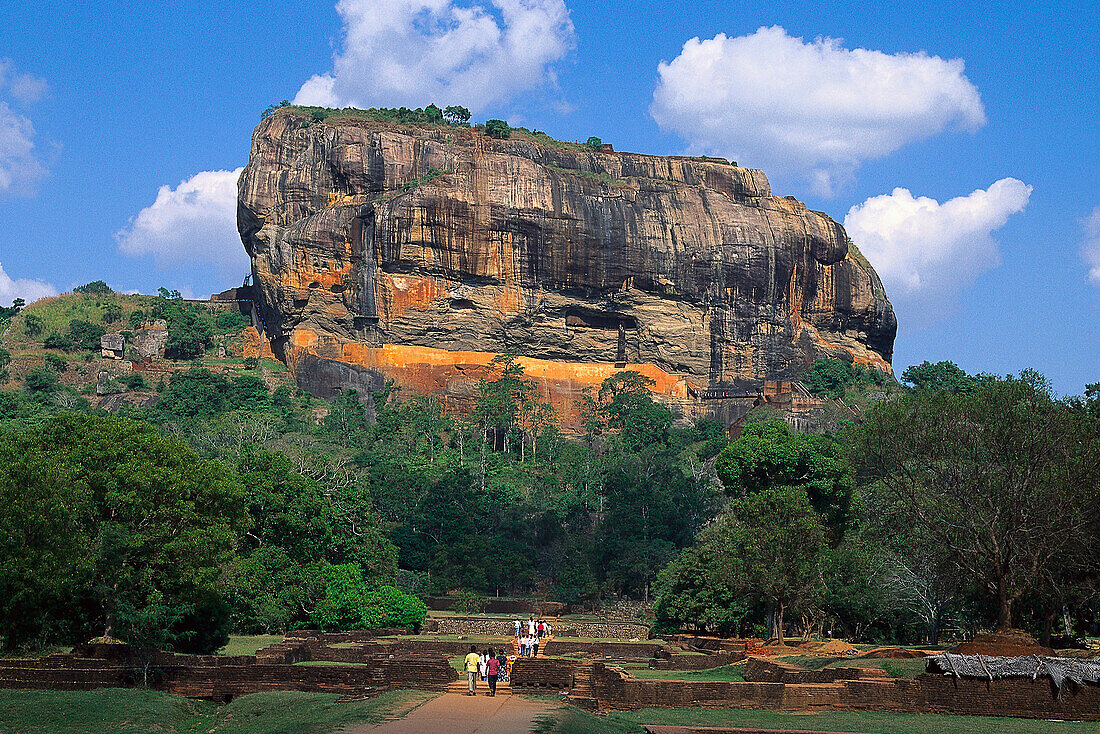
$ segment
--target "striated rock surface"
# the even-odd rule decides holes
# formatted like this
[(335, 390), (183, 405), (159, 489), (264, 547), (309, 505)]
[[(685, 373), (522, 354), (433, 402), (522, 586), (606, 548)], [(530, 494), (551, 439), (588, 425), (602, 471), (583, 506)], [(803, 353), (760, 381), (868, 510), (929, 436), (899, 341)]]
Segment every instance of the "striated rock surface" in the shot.
[(325, 397), (348, 387), (369, 392), (391, 378), (412, 392), (436, 392), (459, 404), (471, 397), (489, 359), (505, 350), (517, 351), (529, 373), (568, 420), (578, 392), (621, 369), (633, 369), (653, 377), (657, 394), (682, 415), (733, 419), (766, 380), (795, 380), (817, 358), (836, 357), (888, 371), (897, 322), (878, 276), (852, 246), (841, 225), (790, 197), (773, 197), (765, 174), (717, 160), (591, 151), (575, 145), (539, 143), (527, 137), (498, 141), (466, 128), (406, 127), (350, 117), (315, 123), (292, 110), (276, 113), (256, 127), (248, 164), (239, 181), (238, 226), (252, 265), (263, 327), (274, 353), (290, 365), (300, 385)]

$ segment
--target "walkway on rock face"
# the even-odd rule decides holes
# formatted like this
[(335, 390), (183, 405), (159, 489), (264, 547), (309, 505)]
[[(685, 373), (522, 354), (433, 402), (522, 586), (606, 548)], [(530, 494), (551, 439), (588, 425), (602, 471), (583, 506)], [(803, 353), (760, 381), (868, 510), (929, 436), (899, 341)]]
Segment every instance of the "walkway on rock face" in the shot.
[(417, 708), (402, 719), (375, 726), (367, 726), (348, 729), (348, 734), (521, 734), (531, 731), (538, 716), (553, 710), (560, 705), (551, 702), (535, 701), (499, 692), (497, 696), (489, 697), (482, 691), (473, 697), (449, 692), (445, 693)]

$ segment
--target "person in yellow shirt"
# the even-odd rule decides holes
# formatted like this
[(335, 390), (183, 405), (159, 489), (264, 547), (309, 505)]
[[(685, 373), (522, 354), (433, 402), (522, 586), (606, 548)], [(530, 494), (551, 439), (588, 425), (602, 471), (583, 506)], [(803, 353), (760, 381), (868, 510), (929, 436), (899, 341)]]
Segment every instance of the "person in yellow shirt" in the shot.
[(464, 670), (467, 672), (469, 692), (465, 695), (476, 696), (476, 689), (481, 659), (477, 652), (476, 645), (472, 645), (469, 652), (464, 659)]

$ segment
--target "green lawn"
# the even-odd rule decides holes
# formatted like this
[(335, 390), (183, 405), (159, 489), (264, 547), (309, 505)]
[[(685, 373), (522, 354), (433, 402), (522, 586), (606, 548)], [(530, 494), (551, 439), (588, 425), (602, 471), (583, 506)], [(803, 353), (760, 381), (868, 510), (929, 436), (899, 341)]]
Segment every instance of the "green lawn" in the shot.
[(253, 655), (260, 650), (283, 641), (284, 637), (280, 635), (258, 635), (236, 636), (230, 635), (229, 644), (217, 651), (217, 655)]
[(860, 668), (876, 668), (886, 670), (891, 677), (906, 678), (914, 678), (924, 673), (926, 666), (925, 658), (894, 659), (884, 658), (863, 659), (855, 658), (843, 658), (803, 655), (780, 656), (780, 661), (796, 665), (807, 670), (816, 670), (826, 668), (853, 667)]
[(613, 712), (607, 717), (597, 717), (575, 708), (564, 708), (542, 718), (534, 731), (538, 734), (643, 734), (642, 724), (748, 727), (767, 729), (792, 729), (808, 731), (863, 732), (882, 734), (1080, 734), (1096, 732), (1100, 727), (1091, 722), (1056, 722), (998, 717), (976, 717), (855, 712), (835, 712), (815, 714), (797, 714), (767, 711), (692, 709), (649, 709), (632, 712)]
[(438, 694), (409, 690), (389, 692), (368, 700), (337, 704), (338, 694), (286, 692), (260, 693), (242, 697), (222, 706), (152, 691), (128, 689), (101, 689), (92, 691), (66, 692), (14, 690), (0, 690), (0, 734), (143, 734), (147, 732), (171, 732), (177, 734), (328, 734), (350, 725), (373, 724), (399, 717)]

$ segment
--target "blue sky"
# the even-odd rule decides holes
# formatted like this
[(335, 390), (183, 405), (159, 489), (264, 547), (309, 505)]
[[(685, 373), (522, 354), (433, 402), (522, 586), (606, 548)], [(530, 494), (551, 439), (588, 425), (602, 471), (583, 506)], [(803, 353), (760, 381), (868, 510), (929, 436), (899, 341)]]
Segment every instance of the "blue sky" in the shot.
[(568, 140), (597, 135), (623, 151), (721, 154), (768, 172), (775, 194), (795, 196), (842, 221), (882, 275), (900, 320), (894, 367), (949, 358), (971, 372), (1009, 373), (1031, 366), (1051, 377), (1058, 392), (1075, 395), (1100, 378), (1100, 147), (1097, 131), (1100, 12), (1095, 4), (861, 3), (634, 3), (569, 0), (348, 0), (315, 2), (126, 4), (18, 3), (2, 0), (0, 36), (0, 301), (55, 292), (101, 277), (117, 288), (151, 292), (162, 285), (199, 295), (239, 284), (248, 269), (232, 229), (232, 176), (247, 160), (250, 133), (265, 106), (283, 99), (365, 105), (465, 104), (478, 120), (499, 116)]

